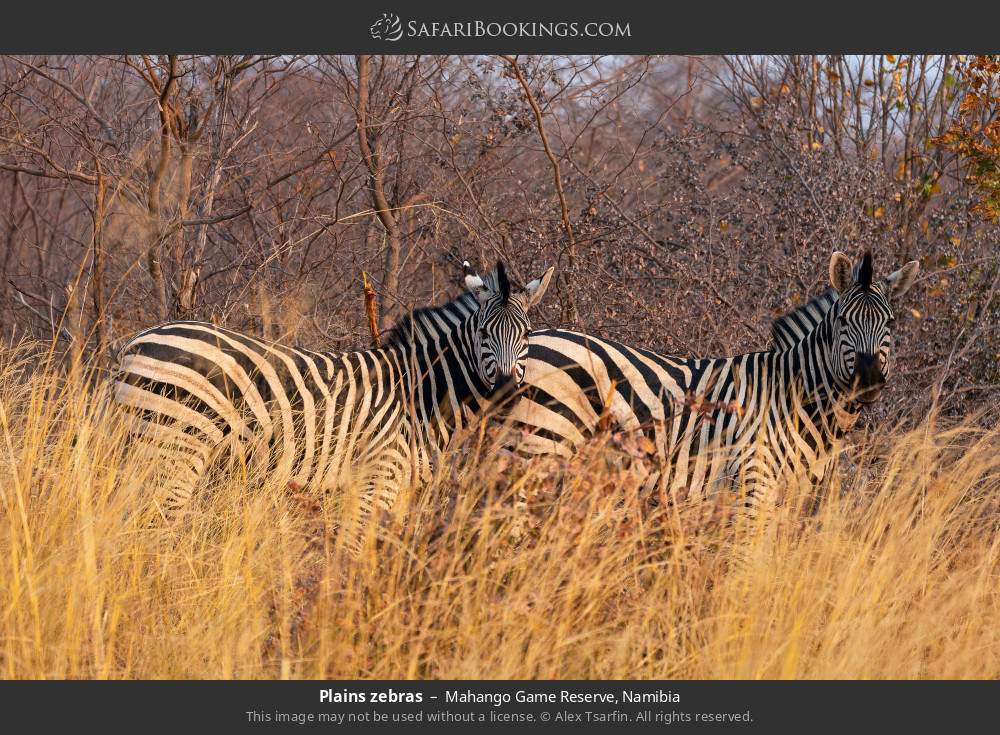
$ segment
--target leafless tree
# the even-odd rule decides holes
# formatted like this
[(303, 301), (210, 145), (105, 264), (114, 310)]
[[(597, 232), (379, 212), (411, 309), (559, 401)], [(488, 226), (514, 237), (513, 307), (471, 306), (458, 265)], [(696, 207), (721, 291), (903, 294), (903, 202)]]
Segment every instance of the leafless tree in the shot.
[(922, 257), (921, 286), (901, 309), (897, 353), (901, 391), (880, 410), (919, 417), (933, 388), (946, 411), (990, 410), (1000, 383), (997, 227), (970, 212), (970, 196), (956, 155), (930, 142), (951, 124), (963, 92), (954, 56), (601, 57), (597, 56), (133, 56), (0, 56), (0, 324), (5, 333), (56, 339), (69, 356), (106, 355), (131, 331), (166, 318), (199, 317), (328, 349), (370, 343), (361, 274), (368, 272), (379, 297), (379, 329), (385, 329), (405, 310), (452, 294), (461, 260), (472, 257), (484, 268), (503, 256), (517, 277), (555, 263), (561, 272), (554, 295), (538, 317), (539, 324), (573, 326), (641, 345), (688, 354), (721, 354), (766, 347), (769, 319), (824, 288), (829, 251), (872, 249), (881, 263)]

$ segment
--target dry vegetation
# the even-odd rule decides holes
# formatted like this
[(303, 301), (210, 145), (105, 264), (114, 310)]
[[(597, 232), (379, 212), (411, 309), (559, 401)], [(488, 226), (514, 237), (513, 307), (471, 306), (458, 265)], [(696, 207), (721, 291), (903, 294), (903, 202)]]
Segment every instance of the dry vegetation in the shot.
[[(629, 57), (0, 56), (0, 335), (0, 365), (0, 677), (1000, 677), (1000, 450), (1000, 227), (994, 222), (1000, 75), (997, 58), (884, 54), (875, 56)], [(378, 296), (381, 328), (407, 307), (443, 300), (463, 259), (509, 259), (515, 275), (555, 263), (559, 276), (535, 323), (568, 326), (669, 352), (706, 355), (764, 348), (770, 319), (823, 289), (832, 249), (874, 250), (878, 270), (920, 257), (921, 278), (898, 310), (895, 374), (885, 397), (852, 434), (848, 458), (819, 502), (801, 491), (765, 523), (732, 522), (710, 508), (671, 510), (635, 497), (630, 448), (609, 436), (571, 463), (525, 463), (485, 450), (478, 435), (453, 448), (434, 484), (400, 503), (381, 539), (372, 538), (359, 559), (343, 559), (332, 533), (337, 507), (272, 479), (216, 472), (191, 519), (175, 528), (152, 524), (138, 511), (152, 494), (157, 461), (129, 449), (95, 391), (108, 356), (128, 333), (167, 318), (192, 316), (325, 350), (370, 343), (361, 285), (364, 270)]]
[(802, 494), (765, 522), (720, 523), (698, 509), (659, 508), (635, 500), (628, 448), (609, 437), (569, 464), (526, 463), (485, 452), (480, 434), (471, 436), (431, 487), (401, 504), (399, 516), (353, 560), (338, 554), (329, 510), (272, 479), (250, 483), (238, 474), (216, 477), (189, 520), (175, 527), (147, 527), (135, 511), (148, 496), (147, 478), (156, 462), (124, 448), (114, 419), (101, 415), (99, 398), (87, 395), (80, 378), (6, 358), (0, 376), (0, 495), (4, 521), (0, 529), (0, 673), (3, 677), (220, 678), (592, 677), (607, 678), (676, 677), (997, 677), (1000, 673), (1000, 432), (934, 418), (914, 431), (899, 430), (854, 451), (855, 471), (839, 477), (813, 514), (802, 511), (810, 499)]
[(922, 417), (936, 387), (941, 411), (958, 416), (996, 402), (1000, 380), (1000, 228), (971, 208), (992, 196), (989, 168), (1000, 109), (996, 64), (973, 64), (955, 55), (883, 55), (870, 56), (634, 57), (566, 56), (0, 56), (0, 334), (58, 340), (60, 350), (104, 358), (132, 332), (169, 318), (191, 316), (319, 348), (349, 349), (370, 341), (361, 299), (363, 271), (378, 293), (380, 327), (393, 323), (403, 308), (441, 301), (453, 288), (465, 257), (485, 267), (503, 255), (519, 277), (555, 264), (558, 278), (534, 320), (540, 326), (573, 327), (673, 354), (718, 355), (763, 348), (770, 319), (824, 289), (831, 250), (874, 251), (878, 271), (919, 257), (921, 277), (898, 312), (896, 400), (884, 402), (872, 418)]

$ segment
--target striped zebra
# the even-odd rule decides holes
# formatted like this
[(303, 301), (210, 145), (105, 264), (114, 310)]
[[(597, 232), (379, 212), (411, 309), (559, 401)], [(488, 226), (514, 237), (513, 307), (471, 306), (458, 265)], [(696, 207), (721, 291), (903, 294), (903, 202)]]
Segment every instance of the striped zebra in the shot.
[(874, 279), (870, 252), (852, 269), (848, 256), (835, 251), (829, 264), (832, 289), (772, 324), (772, 349), (724, 358), (699, 359), (670, 356), (558, 328), (531, 333), (527, 372), (521, 395), (509, 408), (508, 419), (524, 431), (519, 448), (530, 453), (569, 455), (602, 426), (641, 432), (653, 443), (659, 467), (651, 477), (670, 498), (700, 500), (726, 482), (740, 481), (750, 505), (776, 501), (781, 479), (792, 475), (821, 481), (841, 437), (856, 421), (863, 406), (876, 400), (891, 373), (890, 350), (894, 303), (914, 282), (919, 264), (914, 260), (882, 280)]
[(320, 352), (287, 346), (203, 322), (176, 321), (141, 331), (121, 349), (112, 383), (114, 399), (133, 415), (132, 434), (164, 457), (165, 476), (156, 507), (170, 521), (187, 506), (200, 478), (223, 449), (236, 450), (241, 457), (267, 458), (267, 467), (298, 487), (351, 489), (357, 496), (358, 529), (375, 508), (388, 510), (400, 489), (427, 477), (433, 456), (462, 425), (463, 409), (479, 410), (497, 393), (518, 385), (524, 376), (530, 326), (527, 312), (543, 297), (554, 269), (518, 289), (510, 283), (503, 262), (483, 279), (465, 263), (464, 294), (444, 305), (414, 311), (393, 328), (379, 349), (348, 352)]

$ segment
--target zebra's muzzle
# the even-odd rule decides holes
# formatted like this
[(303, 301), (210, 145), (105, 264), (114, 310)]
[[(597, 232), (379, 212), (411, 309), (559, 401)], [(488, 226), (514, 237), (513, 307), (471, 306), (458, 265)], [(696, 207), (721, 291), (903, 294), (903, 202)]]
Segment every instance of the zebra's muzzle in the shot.
[(506, 374), (498, 374), (494, 382), (489, 396), (491, 400), (495, 401), (503, 399), (513, 394), (519, 386), (518, 382), (510, 372)]
[(885, 384), (885, 378), (882, 372), (877, 355), (869, 354), (859, 354), (856, 366), (853, 385), (856, 399), (859, 403), (868, 404), (873, 403), (878, 399)]

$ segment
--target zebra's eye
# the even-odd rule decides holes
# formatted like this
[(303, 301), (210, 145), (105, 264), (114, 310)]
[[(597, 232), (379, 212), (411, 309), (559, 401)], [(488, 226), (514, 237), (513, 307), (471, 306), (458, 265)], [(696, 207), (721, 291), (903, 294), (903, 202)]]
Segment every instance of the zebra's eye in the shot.
[(488, 336), (487, 332), (485, 328), (480, 328), (479, 330), (479, 334), (480, 338), (484, 339)]

